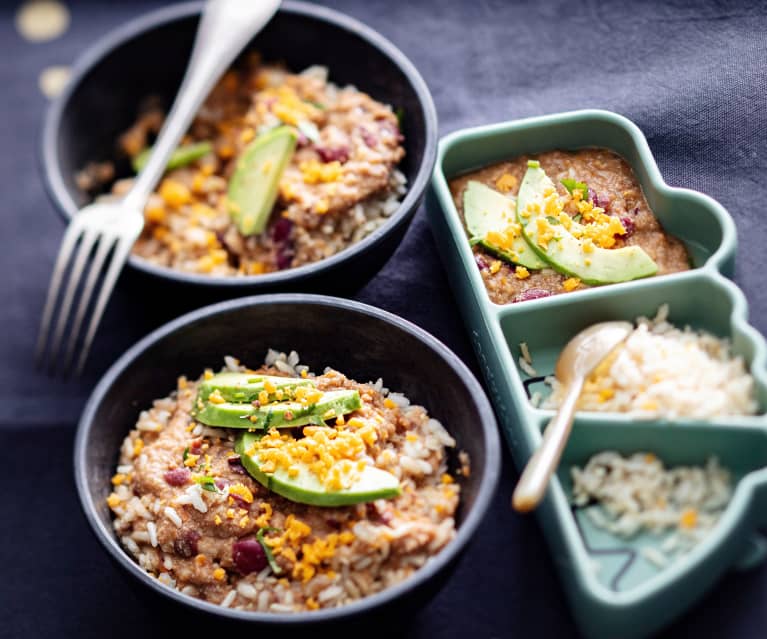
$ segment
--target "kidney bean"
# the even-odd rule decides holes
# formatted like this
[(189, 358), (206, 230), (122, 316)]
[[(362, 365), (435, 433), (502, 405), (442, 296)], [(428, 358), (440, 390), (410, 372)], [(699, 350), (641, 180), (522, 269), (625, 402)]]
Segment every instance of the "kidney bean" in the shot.
[(315, 149), (319, 155), (322, 162), (327, 163), (334, 161), (338, 161), (342, 164), (346, 163), (349, 159), (349, 148), (345, 146), (333, 148), (323, 147), (318, 147)]
[(239, 572), (244, 575), (263, 570), (266, 566), (268, 562), (263, 548), (257, 540), (253, 539), (245, 539), (233, 542), (232, 553), (233, 563)]
[(291, 220), (290, 220), (281, 216), (273, 225), (271, 229), (271, 234), (273, 242), (283, 242), (287, 240), (292, 229), (293, 224)]
[(479, 253), (475, 253), (474, 258), (475, 262), (480, 270), (488, 268), (489, 264), (483, 255)]
[(553, 294), (549, 291), (538, 288), (531, 288), (526, 290), (514, 297), (513, 303), (548, 297)]
[(178, 536), (173, 543), (174, 551), (180, 556), (186, 558), (190, 558), (198, 554), (198, 542), (201, 536), (197, 531), (187, 528), (182, 528), (179, 532)]
[(241, 462), (240, 457), (230, 457), (227, 461), (229, 466), (232, 471), (236, 473), (245, 475), (247, 472)]
[(177, 487), (185, 485), (189, 480), (191, 476), (191, 471), (187, 468), (175, 468), (164, 473), (163, 477), (166, 483), (172, 486)]

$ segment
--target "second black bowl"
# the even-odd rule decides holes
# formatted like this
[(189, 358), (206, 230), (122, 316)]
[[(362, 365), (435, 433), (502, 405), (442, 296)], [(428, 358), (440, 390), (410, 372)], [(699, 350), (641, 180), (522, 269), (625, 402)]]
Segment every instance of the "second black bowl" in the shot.
[[(386, 312), (356, 302), (321, 296), (291, 294), (251, 297), (210, 306), (185, 315), (150, 334), (115, 363), (95, 389), (82, 416), (75, 441), (75, 478), (84, 512), (97, 537), (120, 567), (157, 594), (200, 612), (231, 620), (295, 628), (319, 622), (343, 623), (406, 613), (420, 606), (443, 585), (487, 511), (497, 483), (500, 467), (500, 445), (493, 411), (481, 387), (466, 366), (440, 342), (414, 325)], [(121, 443), (143, 409), (175, 387), (178, 374), (196, 377), (205, 367), (217, 367), (228, 353), (256, 367), (269, 347), (285, 351), (296, 349), (304, 363), (317, 372), (330, 365), (353, 379), (364, 381), (382, 378), (386, 387), (402, 392), (442, 422), (457, 442), (457, 449), (469, 453), (472, 473), (459, 479), (462, 498), (456, 515), (457, 535), (447, 546), (406, 580), (346, 606), (310, 612), (290, 613), (265, 613), (229, 609), (196, 599), (161, 584), (136, 564), (122, 548), (113, 531), (106, 500)]]
[[(421, 76), (403, 53), (377, 32), (350, 17), (323, 7), (286, 0), (270, 23), (255, 38), (248, 49), (260, 51), (265, 60), (282, 61), (296, 71), (312, 65), (328, 66), (331, 80), (340, 85), (351, 84), (380, 101), (402, 109), (406, 156), (399, 167), (408, 179), (408, 191), (399, 207), (384, 225), (359, 242), (322, 261), (279, 272), (255, 276), (215, 277), (181, 272), (132, 257), (128, 263), (141, 273), (173, 283), (216, 289), (223, 295), (270, 290), (317, 290), (337, 292), (355, 290), (376, 273), (396, 249), (422, 199), (436, 158), (437, 118), (431, 95)], [(114, 158), (117, 137), (133, 123), (141, 100), (154, 94), (170, 104), (179, 87), (190, 53), (202, 2), (189, 2), (152, 12), (109, 33), (79, 58), (67, 90), (52, 103), (45, 120), (42, 142), (42, 164), (47, 186), (55, 205), (67, 220), (87, 201), (75, 184), (75, 174), (90, 161)]]

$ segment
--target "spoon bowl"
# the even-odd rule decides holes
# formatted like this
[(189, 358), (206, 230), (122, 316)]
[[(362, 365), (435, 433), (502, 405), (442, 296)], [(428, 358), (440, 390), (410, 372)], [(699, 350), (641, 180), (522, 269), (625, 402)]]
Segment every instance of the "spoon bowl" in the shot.
[(559, 409), (546, 427), (541, 445), (529, 460), (515, 489), (512, 500), (513, 508), (520, 512), (529, 512), (539, 504), (544, 495), (550, 479), (558, 464), (572, 428), (576, 405), (587, 376), (621, 344), (626, 340), (633, 330), (633, 324), (625, 321), (612, 321), (595, 324), (582, 331), (570, 340), (558, 357), (555, 368), (555, 376), (568, 391)]

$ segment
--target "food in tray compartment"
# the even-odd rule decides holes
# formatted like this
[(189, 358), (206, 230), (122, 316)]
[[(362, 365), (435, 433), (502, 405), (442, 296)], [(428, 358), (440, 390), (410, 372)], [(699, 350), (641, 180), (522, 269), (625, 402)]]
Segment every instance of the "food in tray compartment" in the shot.
[[(711, 419), (731, 415), (752, 415), (758, 412), (754, 381), (742, 357), (731, 355), (729, 340), (719, 338), (707, 332), (693, 330), (689, 327), (680, 330), (667, 321), (669, 305), (662, 305), (654, 319), (637, 318), (637, 327), (624, 344), (608, 357), (589, 377), (580, 396), (577, 407), (581, 410), (628, 413), (643, 417)], [(557, 408), (563, 399), (565, 390), (555, 377), (548, 377), (547, 381), (552, 387), (552, 394), (541, 403), (543, 408)]]
[(143, 412), (123, 443), (108, 504), (115, 516), (113, 523), (118, 538), (142, 568), (162, 582), (192, 596), (228, 607), (259, 611), (292, 612), (343, 605), (400, 582), (421, 567), (453, 538), (460, 490), (454, 473), (468, 472), (469, 459), (464, 452), (457, 455), (463, 466), (450, 474), (446, 450), (456, 446), (452, 436), (422, 408), (377, 383), (360, 384), (331, 369), (317, 376), (298, 363), (298, 355), (269, 352), (264, 367), (251, 371), (228, 357), (226, 370), (216, 374), (208, 370), (197, 382), (179, 378), (178, 389)]
[(667, 469), (657, 456), (649, 452), (638, 452), (626, 457), (615, 451), (604, 451), (592, 456), (584, 466), (571, 468), (573, 484), (573, 504), (579, 508), (589, 507), (586, 514), (595, 526), (618, 536), (629, 538), (645, 531), (660, 535), (670, 532), (657, 546), (644, 547), (643, 554), (648, 561), (661, 567), (673, 556), (687, 551), (707, 535), (717, 522), (730, 500), (732, 492), (732, 480), (730, 472), (721, 466), (715, 457), (709, 458), (704, 466), (680, 466)]
[(602, 284), (614, 283), (690, 269), (690, 259), (684, 246), (676, 239), (666, 234), (651, 211), (628, 164), (614, 153), (601, 149), (584, 149), (577, 151), (552, 151), (539, 154), (533, 159), (524, 156), (455, 178), (450, 183), (452, 195), (465, 224), (473, 249), (475, 260), (492, 301), (499, 304), (524, 301)]
[[(322, 260), (363, 239), (386, 222), (399, 205), (407, 180), (396, 167), (405, 154), (397, 113), (354, 87), (339, 87), (328, 81), (327, 69), (313, 66), (300, 73), (292, 73), (277, 65), (263, 64), (256, 55), (224, 76), (203, 105), (182, 144), (171, 158), (163, 180), (145, 208), (145, 230), (133, 248), (135, 254), (155, 264), (194, 273), (222, 276), (254, 275), (287, 269)], [(119, 149), (137, 172), (145, 165), (151, 152), (151, 140), (161, 128), (165, 115), (155, 99), (147, 101), (133, 126), (120, 137)], [(126, 192), (134, 178), (113, 181), (117, 166), (110, 161), (89, 163), (76, 177), (79, 188), (95, 195), (111, 182), (111, 196)]]

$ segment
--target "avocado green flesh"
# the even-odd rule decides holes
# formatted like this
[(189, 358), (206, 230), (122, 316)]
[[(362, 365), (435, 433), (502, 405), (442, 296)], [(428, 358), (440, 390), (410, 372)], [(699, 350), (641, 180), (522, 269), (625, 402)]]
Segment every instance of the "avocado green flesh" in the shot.
[(505, 261), (523, 266), (529, 269), (538, 270), (548, 266), (528, 244), (524, 236), (520, 235), (514, 239), (511, 249), (504, 249), (486, 241), (486, 235), (492, 231), (503, 233), (511, 223), (516, 222), (513, 200), (478, 181), (469, 181), (463, 199), (466, 224), (468, 230), (474, 240), (490, 253)]
[[(229, 372), (216, 374), (210, 379), (201, 382), (198, 389), (198, 399), (206, 402), (211, 393), (218, 390), (225, 401), (233, 403), (245, 402), (249, 403), (258, 399), (259, 394), (263, 391), (267, 381), (271, 382), (276, 388), (285, 392), (300, 387), (315, 387), (314, 381), (308, 379)], [(269, 401), (276, 400), (275, 393), (270, 393)]]
[(361, 400), (358, 392), (354, 390), (326, 391), (320, 400), (314, 404), (305, 405), (298, 402), (283, 402), (256, 407), (248, 403), (219, 403), (205, 402), (202, 409), (197, 410), (194, 415), (197, 421), (210, 426), (247, 429), (288, 428), (310, 424), (321, 424), (332, 416), (325, 417), (331, 410), (333, 417), (352, 412), (361, 407)]
[(297, 132), (290, 126), (281, 126), (260, 135), (244, 150), (237, 162), (236, 168), (230, 180), (228, 189), (229, 211), (240, 232), (245, 236), (263, 233), (277, 197), (279, 181), (294, 151), (298, 137)]
[[(543, 204), (544, 193), (548, 188), (555, 189), (554, 184), (537, 162), (530, 162), (519, 191), (517, 202), (517, 216), (529, 245), (556, 270), (567, 275), (576, 277), (588, 284), (604, 284), (628, 281), (654, 275), (657, 271), (657, 265), (640, 246), (631, 246), (614, 249), (595, 247), (587, 254), (583, 249), (584, 243), (561, 225), (555, 225), (558, 234), (548, 242), (546, 248), (538, 244), (537, 219), (545, 216)], [(534, 213), (526, 220), (522, 215), (530, 203), (539, 203), (539, 213)], [(573, 222), (573, 228), (577, 228), (577, 223)]]
[[(185, 166), (194, 162), (211, 152), (213, 148), (211, 143), (207, 141), (180, 146), (173, 152), (166, 166), (166, 171), (171, 170)], [(147, 163), (152, 153), (153, 147), (147, 147), (132, 159), (131, 164), (135, 172), (139, 173)]]
[(235, 451), (240, 454), (243, 467), (260, 483), (268, 489), (292, 501), (311, 505), (329, 507), (350, 505), (399, 496), (401, 491), (398, 479), (390, 473), (374, 467), (366, 466), (362, 471), (359, 479), (347, 488), (336, 491), (329, 491), (304, 464), (298, 463), (294, 464), (299, 470), (297, 477), (290, 477), (286, 470), (280, 469), (268, 474), (261, 471), (258, 455), (248, 455), (247, 452), (261, 435), (255, 433), (243, 432), (238, 437), (235, 443)]

